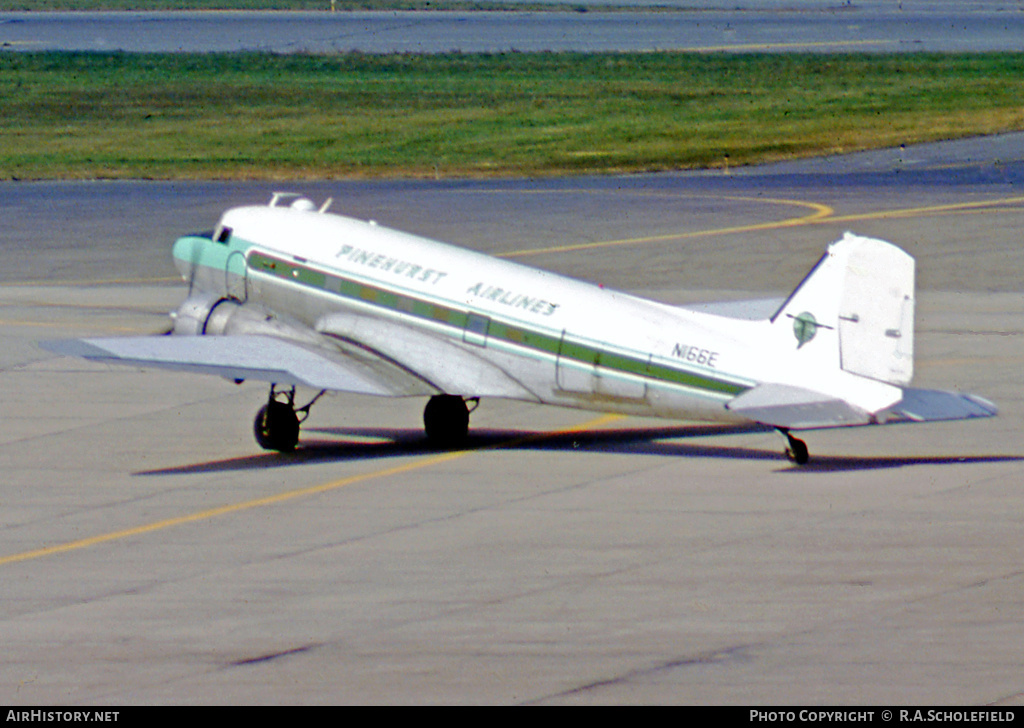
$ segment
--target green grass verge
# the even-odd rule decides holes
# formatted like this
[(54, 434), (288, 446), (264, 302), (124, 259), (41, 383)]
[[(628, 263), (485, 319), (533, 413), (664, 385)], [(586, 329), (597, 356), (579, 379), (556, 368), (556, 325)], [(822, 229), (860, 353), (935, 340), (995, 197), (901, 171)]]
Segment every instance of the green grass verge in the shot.
[(368, 176), (534, 175), (659, 170), (742, 164), (1024, 129), (1024, 54), (938, 55), (825, 55), (569, 54), (276, 56), (255, 54), (155, 55), (46, 53), (0, 53), (0, 178), (311, 178)]
[[(153, 11), (176, 10), (294, 10), (298, 11), (331, 10), (331, 0), (128, 0), (0, 0), (0, 11)], [(335, 5), (340, 8), (358, 4), (358, 0), (335, 0)], [(391, 0), (366, 0), (367, 3), (381, 2), (385, 3)]]
[(639, 12), (655, 10), (666, 11), (679, 11), (683, 9), (659, 6), (655, 0), (648, 6), (605, 5), (590, 6), (586, 0), (565, 4), (519, 1), (508, 3), (497, 0), (333, 0), (271, 0), (0, 0), (0, 11), (131, 11), (222, 10), (343, 11), (366, 10), (418, 10), (427, 11), (450, 10), (456, 11), (559, 12), (597, 10), (604, 12), (626, 11)]

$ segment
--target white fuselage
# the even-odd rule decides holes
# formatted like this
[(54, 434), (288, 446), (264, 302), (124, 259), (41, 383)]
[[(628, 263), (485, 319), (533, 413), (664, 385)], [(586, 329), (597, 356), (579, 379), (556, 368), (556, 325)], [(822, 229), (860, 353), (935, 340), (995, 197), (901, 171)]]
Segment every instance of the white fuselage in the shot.
[(793, 356), (794, 340), (778, 336), (768, 321), (748, 321), (677, 308), (354, 219), (285, 207), (245, 207), (227, 211), (212, 239), (183, 238), (177, 246), (204, 246), (194, 273), (195, 253), (174, 252), (181, 268), (197, 285), (286, 315), (326, 337), (353, 342), (419, 376), (432, 390), (471, 397), (505, 397), (595, 410), (686, 419), (735, 421), (740, 419), (725, 404), (761, 382), (782, 382), (826, 391), (844, 386), (844, 373), (806, 364)]

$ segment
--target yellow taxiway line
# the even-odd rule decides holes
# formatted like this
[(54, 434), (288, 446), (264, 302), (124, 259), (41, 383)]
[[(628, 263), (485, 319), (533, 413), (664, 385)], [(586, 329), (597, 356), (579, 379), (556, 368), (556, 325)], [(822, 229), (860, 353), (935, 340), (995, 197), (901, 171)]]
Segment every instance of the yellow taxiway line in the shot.
[(898, 219), (955, 214), (974, 214), (1002, 210), (1015, 205), (1024, 205), (1024, 197), (1012, 197), (983, 201), (946, 204), (838, 215), (826, 204), (797, 200), (724, 196), (716, 199), (759, 202), (780, 205), (799, 206), (814, 210), (813, 214), (760, 223), (654, 236), (570, 244), (506, 252), (495, 256), (505, 258), (518, 258), (546, 254), (615, 247), (623, 247), (651, 243), (771, 230), (810, 225), (831, 224), (888, 219)]
[(808, 208), (813, 210), (812, 214), (775, 221), (681, 233), (674, 233), (652, 236), (572, 244), (514, 251), (498, 254), (494, 257), (508, 258), (523, 257), (535, 255), (625, 246), (709, 236), (722, 235), (806, 225), (822, 220), (830, 219), (834, 212), (832, 208), (823, 204), (805, 201), (756, 197), (714, 196), (718, 199)]
[(277, 494), (216, 507), (125, 529), (14, 554), (0, 558), (0, 566), (76, 551), (98, 545), (201, 521), (334, 491), (360, 482), (389, 477), (434, 466), (465, 457), (473, 453), (500, 449), (523, 443), (592, 429), (621, 418), (621, 415), (603, 415), (586, 422), (562, 430), (532, 434), (482, 448), (441, 453), (405, 464), (350, 476), (326, 483), (282, 492)]

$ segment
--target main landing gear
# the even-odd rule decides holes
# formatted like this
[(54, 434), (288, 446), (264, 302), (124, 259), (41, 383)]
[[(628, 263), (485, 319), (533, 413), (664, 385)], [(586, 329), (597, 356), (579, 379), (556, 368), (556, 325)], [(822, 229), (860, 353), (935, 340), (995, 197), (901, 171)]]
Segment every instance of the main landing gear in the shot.
[[(298, 444), (300, 425), (308, 416), (311, 406), (323, 396), (326, 390), (319, 392), (306, 406), (295, 408), (295, 387), (279, 391), (275, 385), (271, 385), (267, 403), (261, 407), (254, 420), (254, 433), (256, 441), (263, 449), (281, 452), (292, 452)], [(466, 399), (456, 395), (434, 395), (428, 402), (424, 411), (424, 425), (428, 441), (432, 446), (443, 449), (459, 447), (465, 442), (468, 432), (469, 415), (479, 404), (479, 398)]]
[[(459, 447), (465, 442), (468, 432), (469, 415), (479, 404), (479, 398), (467, 400), (457, 395), (435, 395), (430, 398), (424, 410), (424, 427), (428, 441), (432, 446), (443, 449)], [(473, 403), (472, 410), (467, 404)]]
[(271, 385), (268, 401), (257, 413), (254, 423), (254, 433), (257, 442), (263, 449), (281, 452), (292, 452), (298, 444), (300, 425), (308, 416), (311, 407), (327, 390), (320, 391), (308, 404), (300, 408), (295, 408), (295, 388), (291, 386), (290, 390), (278, 391), (275, 385)]
[(781, 433), (787, 438), (788, 446), (785, 452), (788, 458), (798, 465), (805, 465), (809, 460), (809, 454), (807, 446), (804, 441), (792, 436), (786, 428), (778, 428)]

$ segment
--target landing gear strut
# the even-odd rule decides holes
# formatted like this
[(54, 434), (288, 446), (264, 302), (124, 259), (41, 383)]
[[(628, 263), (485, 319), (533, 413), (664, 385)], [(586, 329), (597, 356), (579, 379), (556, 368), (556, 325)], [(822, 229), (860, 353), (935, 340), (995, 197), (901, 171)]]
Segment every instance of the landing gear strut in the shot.
[(290, 390), (280, 391), (272, 384), (266, 405), (260, 408), (254, 422), (254, 433), (256, 441), (263, 449), (281, 452), (292, 452), (298, 444), (300, 425), (308, 416), (311, 407), (326, 391), (321, 391), (308, 404), (300, 408), (295, 408), (295, 388), (291, 386)]
[[(465, 442), (468, 432), (469, 415), (472, 410), (467, 406), (467, 400), (457, 395), (434, 395), (428, 402), (424, 411), (424, 426), (427, 438), (431, 445), (440, 448), (453, 448), (461, 445)], [(478, 405), (479, 399), (468, 400), (474, 404), (473, 409)]]
[(786, 456), (798, 465), (805, 465), (809, 460), (809, 454), (807, 446), (804, 441), (792, 436), (787, 429), (779, 428), (779, 431), (787, 438), (788, 444), (786, 451)]

